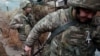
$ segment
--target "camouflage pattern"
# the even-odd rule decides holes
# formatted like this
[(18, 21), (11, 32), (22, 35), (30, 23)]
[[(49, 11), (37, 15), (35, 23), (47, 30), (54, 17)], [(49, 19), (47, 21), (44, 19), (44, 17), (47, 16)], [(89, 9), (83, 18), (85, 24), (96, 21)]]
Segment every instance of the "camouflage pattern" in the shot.
[[(55, 39), (52, 41), (51, 46), (51, 56), (94, 56), (95, 46), (94, 46), (92, 38), (94, 38), (96, 34), (95, 35), (95, 31), (96, 31), (94, 26), (90, 26), (92, 25), (88, 24), (89, 25), (85, 24), (87, 25), (83, 24), (85, 25), (79, 24), (78, 24), (74, 26), (70, 26), (69, 29), (68, 29), (64, 32), (63, 33), (61, 41), (59, 41)], [(89, 32), (91, 33), (88, 33)], [(91, 35), (88, 35), (89, 34)]]
[[(48, 44), (46, 49), (45, 47), (44, 54), (43, 56), (94, 56), (94, 53), (95, 49), (94, 42), (97, 40), (93, 40), (94, 37), (98, 37), (96, 35), (96, 27), (93, 26), (95, 26), (94, 22), (89, 23), (91, 24), (82, 24), (78, 23), (77, 25), (69, 27), (69, 29), (68, 29), (64, 32), (59, 35), (53, 39), (50, 45), (49, 46)], [(68, 8), (70, 9), (66, 9), (64, 10), (62, 9), (52, 13), (48, 15), (38, 22), (34, 27), (28, 36), (27, 40), (26, 41), (26, 45), (31, 46), (32, 46), (32, 45), (40, 35), (41, 33), (46, 32), (52, 31), (58, 27), (66, 23), (66, 22), (70, 22), (74, 18), (71, 13), (72, 12), (72, 8)], [(89, 35), (88, 34), (88, 32), (91, 32), (91, 34)], [(90, 39), (87, 38), (87, 37), (88, 35), (89, 37)], [(95, 21), (99, 21), (97, 20), (92, 20)], [(100, 43), (98, 42), (100, 41), (96, 42), (96, 43)]]
[[(61, 9), (61, 10), (56, 11), (58, 12), (54, 12), (46, 16), (37, 23), (31, 31), (29, 35), (28, 36), (27, 40), (26, 41), (26, 45), (31, 46), (32, 46), (33, 42), (36, 42), (34, 41), (40, 37), (40, 34), (44, 33), (42, 32), (47, 32), (52, 31), (58, 27), (64, 24), (65, 24), (66, 20), (67, 21), (65, 13), (65, 10)], [(67, 11), (69, 10), (68, 8)], [(67, 12), (66, 14), (68, 14)], [(33, 35), (33, 33), (34, 33), (34, 34)]]
[(19, 33), (20, 40), (25, 41), (27, 36), (29, 33), (31, 29), (34, 25), (35, 24), (35, 20), (31, 14), (30, 14), (26, 16), (23, 14), (23, 12), (19, 13), (17, 13), (12, 19), (10, 23), (10, 27), (14, 29), (17, 29)]
[(100, 0), (68, 0), (67, 2), (69, 3), (67, 4), (75, 7), (81, 7), (91, 9), (95, 10), (99, 10), (100, 12)]
[[(50, 46), (49, 45), (46, 51), (45, 49), (46, 52), (44, 56), (95, 56), (95, 52), (94, 54), (95, 50), (96, 47), (99, 51), (100, 49), (100, 37), (99, 39), (100, 35), (100, 26), (98, 26), (100, 23), (100, 17), (97, 18), (97, 17), (93, 19), (93, 21), (88, 24), (82, 24), (78, 23), (74, 26), (71, 26), (67, 29), (65, 29), (67, 30), (63, 32), (61, 38), (60, 39), (58, 38), (54, 38), (51, 43)], [(50, 51), (47, 51), (48, 50)]]

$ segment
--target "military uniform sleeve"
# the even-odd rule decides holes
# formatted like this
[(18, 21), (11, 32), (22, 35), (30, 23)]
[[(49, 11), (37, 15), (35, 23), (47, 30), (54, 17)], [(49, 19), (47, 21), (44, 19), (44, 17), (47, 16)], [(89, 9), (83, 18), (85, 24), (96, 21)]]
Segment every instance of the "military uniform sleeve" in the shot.
[(26, 45), (28, 46), (32, 46), (32, 44), (36, 41), (34, 40), (38, 39), (41, 34), (42, 33), (47, 32), (51, 32), (52, 31), (60, 25), (59, 12), (59, 11), (55, 12), (54, 12), (46, 16), (37, 23), (33, 28), (28, 36), (27, 40), (26, 41)]
[(16, 29), (19, 28), (23, 27), (23, 25), (20, 18), (17, 16), (16, 16), (13, 18), (12, 19), (10, 23), (10, 28)]

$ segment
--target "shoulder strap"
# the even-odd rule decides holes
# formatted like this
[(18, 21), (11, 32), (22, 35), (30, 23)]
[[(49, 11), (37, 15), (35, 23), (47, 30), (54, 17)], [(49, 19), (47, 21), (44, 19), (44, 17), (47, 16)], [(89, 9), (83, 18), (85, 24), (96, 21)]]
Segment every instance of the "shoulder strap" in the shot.
[(50, 37), (48, 38), (47, 42), (48, 44), (51, 43), (52, 39), (57, 35), (61, 33), (67, 29), (71, 26), (76, 25), (76, 21), (72, 21), (68, 23), (66, 23), (66, 24), (61, 26), (56, 29), (54, 29), (56, 30), (52, 32)]
[[(31, 16), (27, 16), (29, 17), (25, 17), (25, 21), (31, 26), (31, 29), (33, 27), (32, 24), (31, 20), (32, 22), (31, 18), (30, 20)], [(26, 20), (26, 18), (27, 18), (27, 19)]]

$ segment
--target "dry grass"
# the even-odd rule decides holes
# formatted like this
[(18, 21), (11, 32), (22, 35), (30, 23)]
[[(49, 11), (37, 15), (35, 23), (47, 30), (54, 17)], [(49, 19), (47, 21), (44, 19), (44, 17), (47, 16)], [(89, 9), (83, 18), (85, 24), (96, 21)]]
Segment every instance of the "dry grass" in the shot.
[(0, 56), (7, 56), (5, 49), (3, 46), (3, 45), (0, 41)]
[(10, 35), (8, 33), (9, 31), (9, 26), (8, 25), (9, 21), (6, 15), (6, 13), (0, 11), (0, 29), (2, 30), (2, 34), (4, 38), (6, 38)]
[[(8, 21), (4, 12), (0, 11), (0, 31), (2, 32), (2, 36), (5, 38), (9, 37), (8, 31), (9, 33), (9, 28), (7, 24), (8, 24)], [(3, 43), (0, 42), (0, 56), (7, 56), (7, 54), (4, 47), (3, 48)], [(2, 38), (1, 36), (0, 38)]]
[[(2, 17), (5, 17), (5, 18), (1, 18), (2, 19), (0, 23), (0, 27), (2, 29), (2, 34), (4, 38), (7, 38), (8, 39), (8, 42), (7, 43), (9, 46), (16, 46), (16, 47), (20, 48), (22, 45), (21, 41), (19, 39), (17, 30), (14, 29), (11, 29), (9, 28), (9, 23), (11, 21), (11, 19), (14, 19), (12, 18), (17, 13), (18, 9), (11, 11), (5, 14), (5, 16), (3, 14)], [(44, 5), (42, 7), (41, 5), (36, 5), (36, 6), (34, 6), (34, 11), (33, 11), (34, 12), (34, 15), (37, 21), (38, 21), (42, 18), (47, 14), (51, 12), (54, 11), (54, 8)], [(46, 38), (45, 38), (47, 34), (47, 33), (42, 35), (42, 37), (40, 37), (40, 39), (43, 44), (43, 42)], [(6, 17), (5, 16), (6, 16)]]
[(17, 30), (10, 29), (9, 25), (10, 19), (11, 15), (12, 17), (13, 12), (10, 14), (9, 12), (9, 16), (8, 18), (8, 13), (6, 13), (2, 15), (0, 15), (1, 16), (0, 21), (0, 28), (2, 31), (2, 35), (4, 39), (8, 39), (7, 44), (10, 46), (15, 46), (19, 48), (20, 48), (22, 43), (20, 41), (18, 38), (18, 34)]
[(22, 44), (20, 40), (19, 39), (17, 30), (10, 29), (8, 42), (9, 46), (21, 48), (22, 46)]

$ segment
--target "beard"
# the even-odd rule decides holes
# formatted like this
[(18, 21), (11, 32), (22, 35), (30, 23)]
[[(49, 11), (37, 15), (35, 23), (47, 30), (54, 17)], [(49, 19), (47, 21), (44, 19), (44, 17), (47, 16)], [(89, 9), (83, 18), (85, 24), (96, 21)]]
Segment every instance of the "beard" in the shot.
[(91, 19), (89, 18), (84, 18), (84, 17), (80, 19), (81, 18), (77, 17), (76, 20), (77, 21), (82, 24), (88, 24), (92, 22), (92, 17)]

